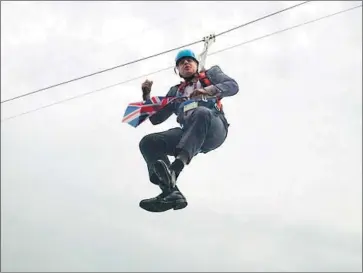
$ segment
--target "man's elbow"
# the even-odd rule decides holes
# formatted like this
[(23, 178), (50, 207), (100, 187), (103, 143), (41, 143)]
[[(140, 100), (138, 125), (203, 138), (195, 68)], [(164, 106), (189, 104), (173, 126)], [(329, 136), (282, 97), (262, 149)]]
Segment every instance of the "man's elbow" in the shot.
[(236, 95), (239, 91), (239, 87), (238, 83), (234, 80), (232, 80), (231, 85), (231, 96)]
[(232, 80), (227, 82), (220, 88), (218, 88), (220, 92), (219, 96), (220, 95), (222, 97), (228, 97), (236, 95), (239, 91), (239, 87), (238, 83), (234, 80)]

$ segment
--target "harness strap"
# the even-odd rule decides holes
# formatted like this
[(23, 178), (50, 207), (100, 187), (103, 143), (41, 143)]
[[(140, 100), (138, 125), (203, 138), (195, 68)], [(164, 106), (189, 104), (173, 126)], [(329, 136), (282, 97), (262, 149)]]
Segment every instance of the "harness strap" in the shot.
[[(203, 71), (199, 73), (199, 79), (203, 87), (206, 87), (212, 85), (211, 81), (209, 79), (206, 75), (205, 71)], [(221, 98), (217, 98), (216, 101), (216, 106), (217, 110), (221, 111), (223, 110), (223, 106), (221, 102)]]
[[(205, 71), (202, 71), (198, 73), (198, 80), (200, 81), (203, 88), (208, 86), (212, 85), (211, 81), (209, 79), (206, 75)], [(185, 88), (192, 82), (188, 82), (184, 81), (183, 83), (182, 81), (178, 88), (178, 92), (183, 93)], [(223, 106), (221, 102), (221, 98), (217, 98), (216, 101), (216, 107), (218, 111), (222, 112), (223, 110)]]

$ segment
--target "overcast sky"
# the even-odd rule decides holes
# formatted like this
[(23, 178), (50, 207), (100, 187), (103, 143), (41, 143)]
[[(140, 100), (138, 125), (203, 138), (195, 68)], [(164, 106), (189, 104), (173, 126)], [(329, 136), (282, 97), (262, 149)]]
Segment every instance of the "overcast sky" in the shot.
[[(177, 126), (175, 116), (157, 127), (145, 122), (136, 129), (121, 122), (127, 103), (141, 100), (141, 84), (146, 78), (154, 80), (152, 95), (165, 95), (169, 88), (181, 80), (171, 69), (6, 121), (1, 122), (1, 260), (2, 271), (319, 271), (362, 271), (362, 9), (355, 10), (207, 57), (207, 68), (216, 64), (239, 83), (240, 93), (224, 100), (226, 116), (231, 125), (227, 140), (218, 150), (197, 156), (181, 175), (178, 183), (189, 204), (184, 210), (150, 213), (139, 208), (139, 200), (159, 194), (159, 188), (149, 182), (146, 166), (139, 152), (138, 144), (143, 135)], [(1, 1), (1, 101), (45, 87), (199, 40), (210, 33), (218, 33), (298, 3), (293, 1), (224, 2), (80, 2), (7, 2)], [(9, 117), (171, 66), (176, 52), (167, 54), (6, 103), (1, 104), (1, 120)], [(218, 37), (209, 53), (297, 24), (361, 4), (361, 1), (313, 2)], [(203, 43), (190, 47), (199, 54), (203, 48)]]

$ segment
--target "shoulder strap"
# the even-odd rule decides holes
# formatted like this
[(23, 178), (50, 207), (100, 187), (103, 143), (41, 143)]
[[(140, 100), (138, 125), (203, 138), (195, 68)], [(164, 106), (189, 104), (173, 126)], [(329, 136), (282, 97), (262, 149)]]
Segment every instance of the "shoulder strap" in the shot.
[(188, 84), (184, 81), (185, 82), (181, 82), (177, 89), (177, 91), (183, 93), (184, 90), (187, 85)]
[[(199, 79), (203, 87), (206, 87), (212, 85), (211, 81), (209, 79), (206, 75), (205, 71), (201, 71), (199, 74)], [(216, 107), (219, 111), (223, 112), (223, 105), (221, 101), (221, 98), (217, 98), (216, 103)]]
[(205, 71), (201, 71), (198, 76), (199, 77), (199, 81), (200, 81), (203, 87), (206, 87), (211, 85), (211, 82), (206, 75)]

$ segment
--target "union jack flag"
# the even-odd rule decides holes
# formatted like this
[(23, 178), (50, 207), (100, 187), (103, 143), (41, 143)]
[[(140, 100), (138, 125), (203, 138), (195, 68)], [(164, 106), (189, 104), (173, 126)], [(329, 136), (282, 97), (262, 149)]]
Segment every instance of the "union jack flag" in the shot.
[(170, 102), (176, 98), (174, 97), (153, 96), (145, 101), (129, 103), (125, 111), (122, 121), (134, 127), (136, 127), (146, 120), (148, 118), (164, 107)]

